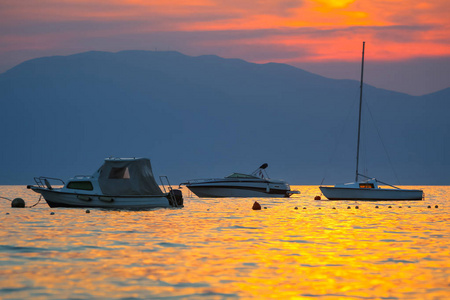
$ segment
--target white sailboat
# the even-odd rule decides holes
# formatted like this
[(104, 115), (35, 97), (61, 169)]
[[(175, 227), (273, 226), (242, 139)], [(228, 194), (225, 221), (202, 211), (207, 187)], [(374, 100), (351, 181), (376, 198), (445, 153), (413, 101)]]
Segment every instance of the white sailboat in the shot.
[[(359, 155), (360, 151), (361, 121), (362, 94), (363, 88), (364, 55), (365, 42), (363, 42), (361, 75), (360, 91), (359, 112), (358, 133), (357, 144), (356, 167), (355, 181), (350, 183), (341, 184), (337, 184), (333, 187), (319, 186), (320, 190), (325, 197), (330, 200), (373, 200), (377, 201), (384, 200), (423, 200), (423, 190), (406, 189), (402, 189), (392, 185), (385, 183), (374, 178), (371, 178), (359, 173)], [(378, 184), (379, 183), (390, 187), (388, 188), (380, 188)], [(360, 177), (364, 178), (363, 180), (359, 180)]]

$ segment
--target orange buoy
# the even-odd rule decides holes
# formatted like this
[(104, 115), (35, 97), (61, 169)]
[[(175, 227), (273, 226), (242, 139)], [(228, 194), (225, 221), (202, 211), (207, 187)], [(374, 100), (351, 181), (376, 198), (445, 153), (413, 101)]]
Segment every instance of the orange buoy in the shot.
[(321, 200), (321, 197), (319, 196), (315, 196), (314, 200)]
[(255, 201), (252, 207), (253, 210), (261, 210), (261, 205), (256, 201)]

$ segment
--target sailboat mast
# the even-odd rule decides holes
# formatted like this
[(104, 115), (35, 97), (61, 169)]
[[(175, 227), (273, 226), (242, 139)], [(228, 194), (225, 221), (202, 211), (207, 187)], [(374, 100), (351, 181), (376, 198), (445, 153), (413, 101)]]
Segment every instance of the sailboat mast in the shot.
[(357, 146), (356, 166), (355, 182), (357, 182), (358, 181), (359, 167), (360, 139), (361, 120), (362, 104), (363, 83), (364, 63), (364, 56), (365, 42), (363, 42), (362, 57), (361, 72), (360, 91), (359, 111), (358, 131)]

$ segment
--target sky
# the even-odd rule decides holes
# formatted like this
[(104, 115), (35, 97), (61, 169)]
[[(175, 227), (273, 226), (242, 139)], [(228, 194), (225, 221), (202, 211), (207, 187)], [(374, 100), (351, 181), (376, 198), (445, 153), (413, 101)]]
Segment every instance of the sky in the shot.
[(374, 86), (415, 95), (422, 95), (450, 87), (450, 1), (444, 0), (201, 0), (0, 0), (0, 73), (26, 60), (42, 56), (67, 55), (93, 50), (114, 52), (124, 50), (178, 51), (187, 55), (216, 55), (227, 58), (237, 58), (256, 63), (276, 62), (289, 64), (308, 71), (331, 78), (359, 79), (360, 73), (362, 41), (366, 41), (365, 82)]

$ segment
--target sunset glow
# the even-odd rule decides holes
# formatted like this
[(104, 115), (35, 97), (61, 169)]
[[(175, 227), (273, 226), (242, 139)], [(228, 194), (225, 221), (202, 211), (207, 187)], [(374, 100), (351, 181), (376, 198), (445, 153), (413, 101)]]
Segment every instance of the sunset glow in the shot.
[(7, 59), (22, 56), (27, 59), (43, 55), (68, 54), (92, 50), (116, 51), (132, 49), (151, 50), (174, 50), (190, 55), (214, 54), (224, 57), (235, 57), (258, 63), (271, 62), (283, 62), (293, 64), (304, 62), (359, 61), (360, 41), (365, 40), (371, 47), (370, 60), (375, 61), (402, 61), (420, 58), (430, 58), (437, 59), (450, 56), (450, 24), (448, 17), (450, 2), (443, 0), (426, 1), (376, 0), (372, 1), (350, 0), (305, 0), (301, 1), (283, 0), (273, 1), (175, 0), (170, 2), (135, 0), (67, 0), (63, 1), (49, 0), (30, 0), (25, 7), (20, 1), (5, 0), (0, 5), (0, 37), (3, 42), (0, 46), (0, 64), (8, 64)]

